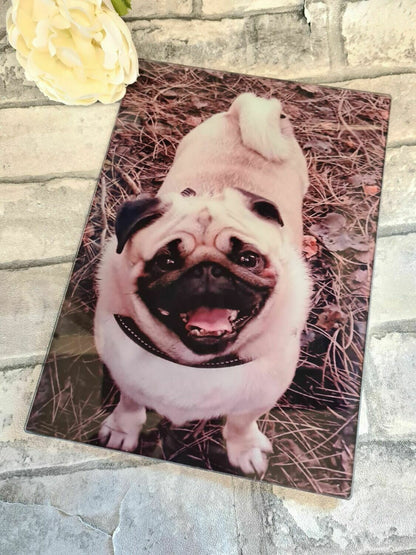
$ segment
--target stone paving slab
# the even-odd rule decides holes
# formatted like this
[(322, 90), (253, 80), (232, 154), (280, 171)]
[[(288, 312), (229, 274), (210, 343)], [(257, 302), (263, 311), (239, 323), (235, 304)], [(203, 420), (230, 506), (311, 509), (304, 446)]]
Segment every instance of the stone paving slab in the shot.
[(381, 198), (379, 222), (379, 233), (385, 235), (405, 232), (416, 229), (416, 147), (402, 147), (388, 150), (387, 153), (383, 179), (382, 194)]
[(96, 179), (66, 178), (62, 179), (53, 179), (47, 182), (26, 184), (6, 183), (1, 184), (0, 215), (2, 224), (0, 230), (0, 263), (2, 267), (22, 264), (25, 261), (35, 261), (39, 262), (61, 257), (74, 257), (76, 252), (96, 184)]
[(10, 181), (16, 178), (25, 179), (36, 182), (36, 176), (55, 175), (69, 172), (85, 175), (90, 173), (92, 177), (97, 177), (104, 159), (118, 110), (118, 104), (106, 105), (97, 104), (87, 107), (71, 107), (63, 105), (32, 107), (29, 116), (26, 108), (10, 108), (1, 110), (0, 143), (0, 181), (6, 178)]
[[(264, 522), (272, 522), (272, 536), (275, 546), (282, 549), (284, 553), (332, 554), (336, 553), (359, 554), (402, 552), (412, 553), (416, 545), (416, 522), (414, 516), (416, 512), (416, 497), (412, 486), (416, 470), (416, 445), (412, 443), (393, 443), (359, 442), (356, 457), (352, 498), (345, 501), (273, 487), (276, 497), (266, 492), (264, 496)], [(280, 534), (280, 522), (289, 527), (290, 547), (285, 548), (284, 537)]]
[(42, 506), (34, 504), (23, 505), (19, 504), (0, 502), (0, 529), (2, 533), (0, 540), (0, 548), (3, 555), (33, 555), (33, 553), (41, 553), (45, 555), (53, 555), (60, 554), (83, 555), (92, 551), (101, 554), (112, 553), (111, 538), (108, 534), (85, 523), (78, 516), (67, 514), (53, 507), (46, 505)]
[(168, 548), (170, 553), (233, 553), (238, 554), (234, 513), (232, 509), (234, 492), (232, 478), (160, 463), (144, 467), (117, 469), (116, 467), (104, 470), (99, 469), (76, 471), (71, 474), (48, 476), (23, 476), (0, 482), (0, 498), (9, 503), (18, 503), (22, 505), (50, 505), (61, 513), (77, 515), (88, 525), (113, 536), (115, 553), (164, 553)]
[(36, 367), (12, 370), (5, 372), (0, 372), (0, 397), (2, 400), (0, 407), (0, 433), (1, 441), (11, 441), (25, 437), (24, 427), (34, 393), (41, 371), (40, 365)]
[(382, 237), (378, 239), (375, 256), (375, 265), (370, 308), (370, 326), (378, 326), (388, 322), (398, 322), (416, 318), (416, 234), (412, 233), (402, 236)]
[(44, 358), (53, 331), (59, 308), (63, 298), (71, 268), (71, 264), (63, 264), (39, 267), (35, 267), (16, 271), (0, 270), (0, 305), (2, 309), (2, 316), (0, 320), (0, 340), (1, 346), (0, 365), (21, 365), (21, 361), (31, 357), (37, 357), (39, 363)]
[(416, 334), (410, 333), (406, 334), (393, 333), (378, 337), (372, 337), (369, 343), (368, 355), (368, 363), (365, 373), (367, 396), (367, 409), (369, 413), (369, 425), (371, 436), (376, 439), (402, 439), (416, 436), (415, 402), (416, 396), (416, 382), (414, 378), (416, 366)]
[[(383, 553), (414, 548), (416, 498), (409, 486), (416, 470), (415, 445), (402, 443), (361, 443), (358, 453), (354, 494), (351, 500), (345, 501), (258, 484), (248, 487), (246, 481), (162, 463), (138, 468), (75, 471), (69, 475), (11, 477), (0, 485), (0, 497), (7, 503), (19, 504), (23, 511), (15, 513), (19, 523), (25, 519), (24, 506), (54, 507), (65, 522), (65, 515), (77, 515), (83, 523), (112, 537), (115, 553), (185, 553), (250, 553), (249, 546), (253, 544), (253, 533), (262, 532), (257, 544), (260, 553), (363, 553)], [(236, 521), (244, 511), (245, 516), (237, 530)], [(32, 538), (36, 539), (36, 531), (32, 531)], [(56, 518), (44, 516), (46, 521)]]

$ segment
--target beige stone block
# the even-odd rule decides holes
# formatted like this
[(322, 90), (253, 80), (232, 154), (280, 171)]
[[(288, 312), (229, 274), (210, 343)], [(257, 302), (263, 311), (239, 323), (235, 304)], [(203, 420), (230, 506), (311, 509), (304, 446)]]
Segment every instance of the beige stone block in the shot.
[(326, 22), (326, 6), (319, 2), (310, 7), (316, 17), (317, 24), (310, 29), (304, 17), (296, 12), (261, 15), (245, 19), (235, 19), (225, 18), (218, 21), (198, 20), (157, 20), (137, 22), (133, 23), (133, 34), (138, 51), (141, 57), (218, 69), (256, 74), (268, 74), (277, 78), (293, 78), (305, 75), (317, 75), (329, 68), (329, 62), (325, 28)]
[(246, 57), (247, 37), (247, 22), (242, 19), (224, 19), (220, 21), (185, 20), (171, 20), (136, 21), (133, 25), (133, 34), (140, 57), (157, 60), (224, 69), (225, 68), (231, 69), (247, 67), (250, 61)]
[(416, 506), (413, 486), (416, 469), (415, 444), (403, 442), (382, 444), (375, 442), (359, 443), (356, 450), (356, 463), (351, 500), (338, 500), (323, 496), (318, 496), (283, 488), (273, 488), (275, 495), (268, 492), (263, 493), (264, 504), (263, 508), (264, 520), (274, 542), (279, 548), (273, 552), (292, 553), (310, 553), (315, 555), (349, 554), (360, 555), (380, 553), (400, 552), (413, 553), (415, 542), (415, 530), (414, 513)]
[(416, 395), (416, 381), (415, 377), (416, 359), (416, 334), (392, 333), (380, 338), (372, 337), (368, 347), (368, 364), (365, 371), (365, 384), (367, 392), (369, 419), (369, 431), (374, 439), (391, 439), (416, 437), (415, 401)]
[(30, 178), (36, 182), (36, 176), (54, 175), (69, 172), (97, 176), (105, 157), (118, 109), (118, 104), (106, 105), (97, 104), (86, 107), (77, 107), (60, 105), (35, 107), (30, 109), (22, 108), (13, 108), (3, 109), (1, 113), (0, 140), (0, 178)]
[[(131, 466), (143, 464), (144, 459), (124, 453), (76, 442), (72, 442), (25, 432), (22, 425), (14, 433), (12, 439), (6, 440), (6, 435), (0, 437), (0, 454), (2, 470), (0, 470), (0, 479), (4, 471), (8, 474), (25, 472), (44, 473), (51, 473), (53, 468), (55, 473), (73, 471), (81, 469), (114, 466), (120, 467), (127, 465)], [(19, 400), (17, 408), (21, 416), (19, 421), (23, 424), (29, 411), (29, 405), (25, 399), (32, 398), (36, 388), (26, 387), (24, 395)], [(19, 384), (24, 382), (23, 375), (22, 380), (18, 379)], [(20, 371), (26, 372), (27, 368)]]
[(193, 9), (192, 0), (160, 0), (156, 1), (152, 0), (132, 0), (131, 5), (132, 6), (126, 17), (131, 18), (156, 17), (160, 16), (165, 17), (190, 15)]
[(349, 64), (353, 66), (367, 66), (374, 65), (398, 67), (398, 66), (415, 68), (416, 36), (415, 28), (416, 16), (416, 3), (412, 0), (366, 0), (361, 0), (356, 2), (347, 2), (342, 23), (342, 31)]
[(388, 145), (402, 144), (408, 142), (412, 142), (416, 140), (416, 111), (414, 107), (416, 100), (416, 73), (411, 74), (391, 75), (379, 77), (371, 79), (357, 79), (331, 84), (336, 87), (342, 87), (366, 91), (391, 95), (392, 100), (388, 136)]
[(375, 267), (370, 307), (370, 327), (390, 322), (397, 322), (416, 318), (416, 234), (410, 233), (402, 236), (382, 237), (377, 241), (375, 260)]
[(5, 23), (6, 15), (7, 11), (10, 6), (10, 1), (8, 0), (0, 0), (0, 30), (1, 28), (1, 27), (5, 27)]
[(5, 270), (0, 270), (0, 304), (1, 308), (0, 331), (0, 342), (1, 346), (0, 359), (0, 366), (6, 366), (20, 364), (22, 360), (36, 358), (43, 361), (50, 340), (69, 277), (71, 266), (70, 264), (35, 267), (17, 271)]
[(0, 405), (0, 442), (17, 440), (25, 437), (24, 429), (31, 402), (41, 370), (40, 366), (37, 367), (12, 370), (4, 372), (0, 372), (0, 394), (2, 401)]
[(24, 71), (16, 59), (15, 51), (10, 47), (1, 48), (1, 41), (0, 44), (0, 106), (15, 103), (36, 102), (40, 103), (49, 101), (39, 90), (34, 83), (25, 79)]
[(299, 12), (276, 14), (271, 15), (267, 14), (255, 17), (255, 43), (253, 47), (256, 63), (254, 73), (278, 78), (293, 79), (321, 74), (329, 69), (329, 50), (326, 30), (328, 14), (327, 6), (322, 2), (316, 2), (308, 6), (308, 16), (310, 20), (310, 25), (308, 25), (304, 16)]
[(0, 216), (2, 224), (0, 228), (0, 262), (2, 266), (11, 265), (16, 262), (48, 260), (52, 258), (74, 256), (78, 246), (90, 203), (96, 184), (96, 179), (89, 180), (72, 178), (66, 179), (54, 179), (45, 183), (23, 184), (9, 184), (4, 182), (1, 186), (2, 194), (0, 198)]
[(247, 15), (248, 14), (259, 13), (276, 10), (283, 11), (289, 10), (297, 7), (301, 8), (303, 5), (303, 0), (202, 0), (202, 15), (211, 16)]
[(380, 209), (379, 227), (382, 234), (404, 231), (411, 228), (416, 227), (416, 147), (403, 147), (392, 149), (387, 151), (386, 161), (383, 179), (382, 193)]

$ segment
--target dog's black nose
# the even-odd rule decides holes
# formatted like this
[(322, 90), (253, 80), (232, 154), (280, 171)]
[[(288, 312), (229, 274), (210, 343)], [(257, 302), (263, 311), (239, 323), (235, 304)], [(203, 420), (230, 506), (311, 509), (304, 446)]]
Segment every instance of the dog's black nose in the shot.
[(224, 271), (222, 267), (218, 265), (215, 264), (210, 266), (210, 271), (212, 276), (217, 278), (222, 276), (223, 274), (224, 276)]
[(221, 265), (214, 263), (203, 263), (198, 265), (191, 269), (189, 273), (193, 278), (197, 278), (202, 280), (207, 279), (208, 281), (211, 277), (215, 278), (219, 278), (225, 275), (225, 269)]

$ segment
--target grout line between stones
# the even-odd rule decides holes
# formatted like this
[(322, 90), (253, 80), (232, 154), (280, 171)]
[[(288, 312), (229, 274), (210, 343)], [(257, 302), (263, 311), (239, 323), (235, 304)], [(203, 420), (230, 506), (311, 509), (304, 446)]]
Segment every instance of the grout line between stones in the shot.
[(0, 270), (9, 271), (15, 271), (26, 270), (32, 268), (57, 265), (74, 262), (75, 253), (71, 254), (72, 255), (59, 256), (41, 259), (34, 259), (18, 260), (2, 263), (0, 263)]
[(98, 179), (99, 175), (99, 169), (88, 172), (64, 172), (57, 174), (40, 174), (34, 175), (8, 176), (0, 176), (0, 184), (25, 184), (46, 183), (54, 180), (63, 179), (76, 179), (85, 180)]

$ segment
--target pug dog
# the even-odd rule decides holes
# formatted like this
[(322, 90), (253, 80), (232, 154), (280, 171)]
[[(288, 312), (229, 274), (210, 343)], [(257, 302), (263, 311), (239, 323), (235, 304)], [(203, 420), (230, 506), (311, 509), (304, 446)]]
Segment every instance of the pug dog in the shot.
[(294, 377), (300, 350), (300, 336), (308, 314), (311, 284), (307, 268), (302, 256), (302, 201), (308, 186), (307, 165), (290, 123), (277, 99), (261, 99), (250, 92), (236, 98), (227, 112), (216, 114), (192, 130), (179, 144), (173, 163), (156, 197), (144, 195), (122, 204), (117, 216), (114, 236), (105, 247), (98, 273), (98, 299), (95, 316), (95, 339), (98, 352), (120, 390), (120, 402), (104, 421), (99, 432), (100, 442), (110, 448), (135, 451), (148, 407), (168, 418), (175, 426), (188, 421), (225, 417), (223, 431), (229, 463), (247, 474), (264, 474), (268, 466), (267, 454), (272, 451), (271, 441), (258, 429), (257, 419), (271, 409), (286, 390)]

